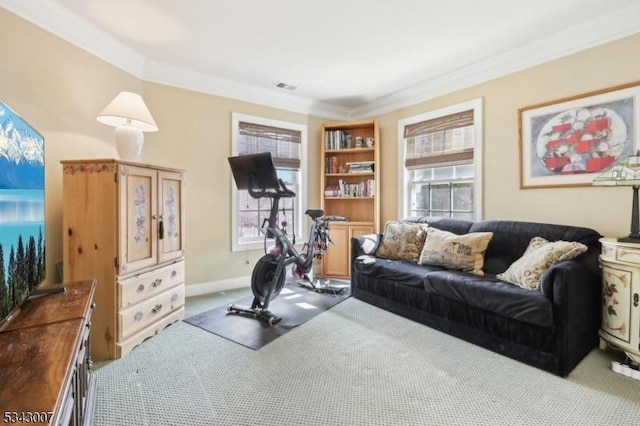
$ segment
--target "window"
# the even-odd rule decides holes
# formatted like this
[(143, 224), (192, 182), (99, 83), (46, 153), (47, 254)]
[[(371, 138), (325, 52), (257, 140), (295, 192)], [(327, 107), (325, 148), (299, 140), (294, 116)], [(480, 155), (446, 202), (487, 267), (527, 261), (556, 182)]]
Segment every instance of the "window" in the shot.
[(481, 98), (471, 101), (405, 119), (399, 121), (400, 163), (399, 217), (433, 216), (478, 220), (482, 214), (482, 164), (481, 160), (482, 146), (482, 103)]
[[(290, 237), (294, 232), (297, 237), (303, 238), (303, 208), (306, 204), (306, 188), (303, 172), (306, 168), (306, 153), (307, 129), (305, 125), (266, 119), (242, 114), (232, 113), (232, 155), (244, 155), (265, 152), (270, 152), (279, 178), (283, 180), (289, 189), (298, 195), (294, 198), (285, 198), (280, 200), (278, 222), (287, 221), (286, 229)], [(232, 250), (236, 251), (262, 248), (264, 239), (263, 225), (269, 216), (272, 201), (267, 198), (253, 199), (246, 190), (238, 190), (232, 178)]]

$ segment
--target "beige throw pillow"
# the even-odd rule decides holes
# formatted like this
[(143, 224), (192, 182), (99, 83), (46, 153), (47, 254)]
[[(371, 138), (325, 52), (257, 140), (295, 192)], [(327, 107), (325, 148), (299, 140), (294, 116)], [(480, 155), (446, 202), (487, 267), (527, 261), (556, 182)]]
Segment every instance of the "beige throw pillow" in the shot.
[(418, 261), (424, 242), (428, 225), (425, 224), (391, 221), (386, 223), (382, 240), (376, 252), (376, 256), (384, 258), (403, 260), (414, 262)]
[(466, 272), (470, 272), (476, 275), (483, 276), (484, 254), (489, 243), (493, 235), (491, 232), (478, 232), (460, 235), (430, 227), (427, 231), (427, 235), (421, 255), (419, 263), (425, 265), (441, 266), (450, 269), (461, 270)]
[(588, 250), (587, 246), (578, 242), (558, 241), (550, 242), (543, 238), (539, 237), (534, 237), (530, 242), (522, 257), (517, 260), (503, 273), (496, 276), (499, 279), (529, 290), (535, 290), (539, 289), (542, 275), (552, 266), (561, 261), (574, 258)]

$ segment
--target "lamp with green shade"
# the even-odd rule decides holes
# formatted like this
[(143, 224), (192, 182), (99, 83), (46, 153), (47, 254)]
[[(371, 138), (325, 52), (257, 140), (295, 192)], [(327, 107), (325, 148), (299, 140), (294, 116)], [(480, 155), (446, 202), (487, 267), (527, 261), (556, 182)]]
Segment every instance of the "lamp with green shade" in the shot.
[(630, 234), (625, 237), (618, 238), (617, 242), (623, 242), (640, 243), (640, 222), (639, 199), (638, 191), (640, 187), (640, 149), (635, 154), (631, 155), (621, 162), (596, 177), (593, 181), (593, 186), (631, 186), (633, 190), (633, 197), (631, 219), (631, 227)]

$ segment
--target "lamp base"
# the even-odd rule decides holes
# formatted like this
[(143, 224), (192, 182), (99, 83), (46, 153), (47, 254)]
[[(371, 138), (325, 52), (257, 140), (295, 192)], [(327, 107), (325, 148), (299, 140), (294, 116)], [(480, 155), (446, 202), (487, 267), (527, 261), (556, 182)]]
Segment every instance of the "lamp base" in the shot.
[(616, 242), (631, 243), (640, 244), (640, 234), (634, 234), (632, 233), (627, 236), (618, 238)]
[(636, 185), (632, 185), (633, 193), (632, 202), (631, 223), (631, 227), (629, 236), (618, 238), (617, 240), (618, 242), (629, 243), (633, 243), (640, 244), (640, 208), (639, 210), (640, 201), (639, 192), (640, 186)]
[(120, 159), (131, 161), (140, 161), (144, 139), (142, 131), (134, 127), (125, 125), (116, 128), (114, 132), (114, 137), (117, 151)]

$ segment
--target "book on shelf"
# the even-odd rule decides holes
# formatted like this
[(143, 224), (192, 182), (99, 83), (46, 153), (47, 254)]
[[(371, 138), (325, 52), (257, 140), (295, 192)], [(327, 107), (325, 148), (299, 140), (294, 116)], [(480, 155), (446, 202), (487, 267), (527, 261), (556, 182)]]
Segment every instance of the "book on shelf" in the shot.
[(340, 187), (338, 186), (328, 186), (326, 187), (325, 188), (325, 197), (336, 197), (340, 196)]
[(375, 161), (362, 161), (360, 162), (348, 162), (347, 164), (349, 167), (349, 173), (373, 173), (375, 166)]
[(338, 158), (337, 156), (326, 156), (325, 159), (325, 173), (328, 174), (336, 174), (340, 172), (340, 168)]
[(350, 148), (351, 142), (351, 137), (347, 131), (341, 130), (325, 130), (325, 150), (332, 150), (345, 149)]
[(342, 179), (340, 179), (337, 186), (325, 186), (325, 197), (371, 197), (375, 196), (375, 179), (367, 179), (357, 183), (350, 183)]

